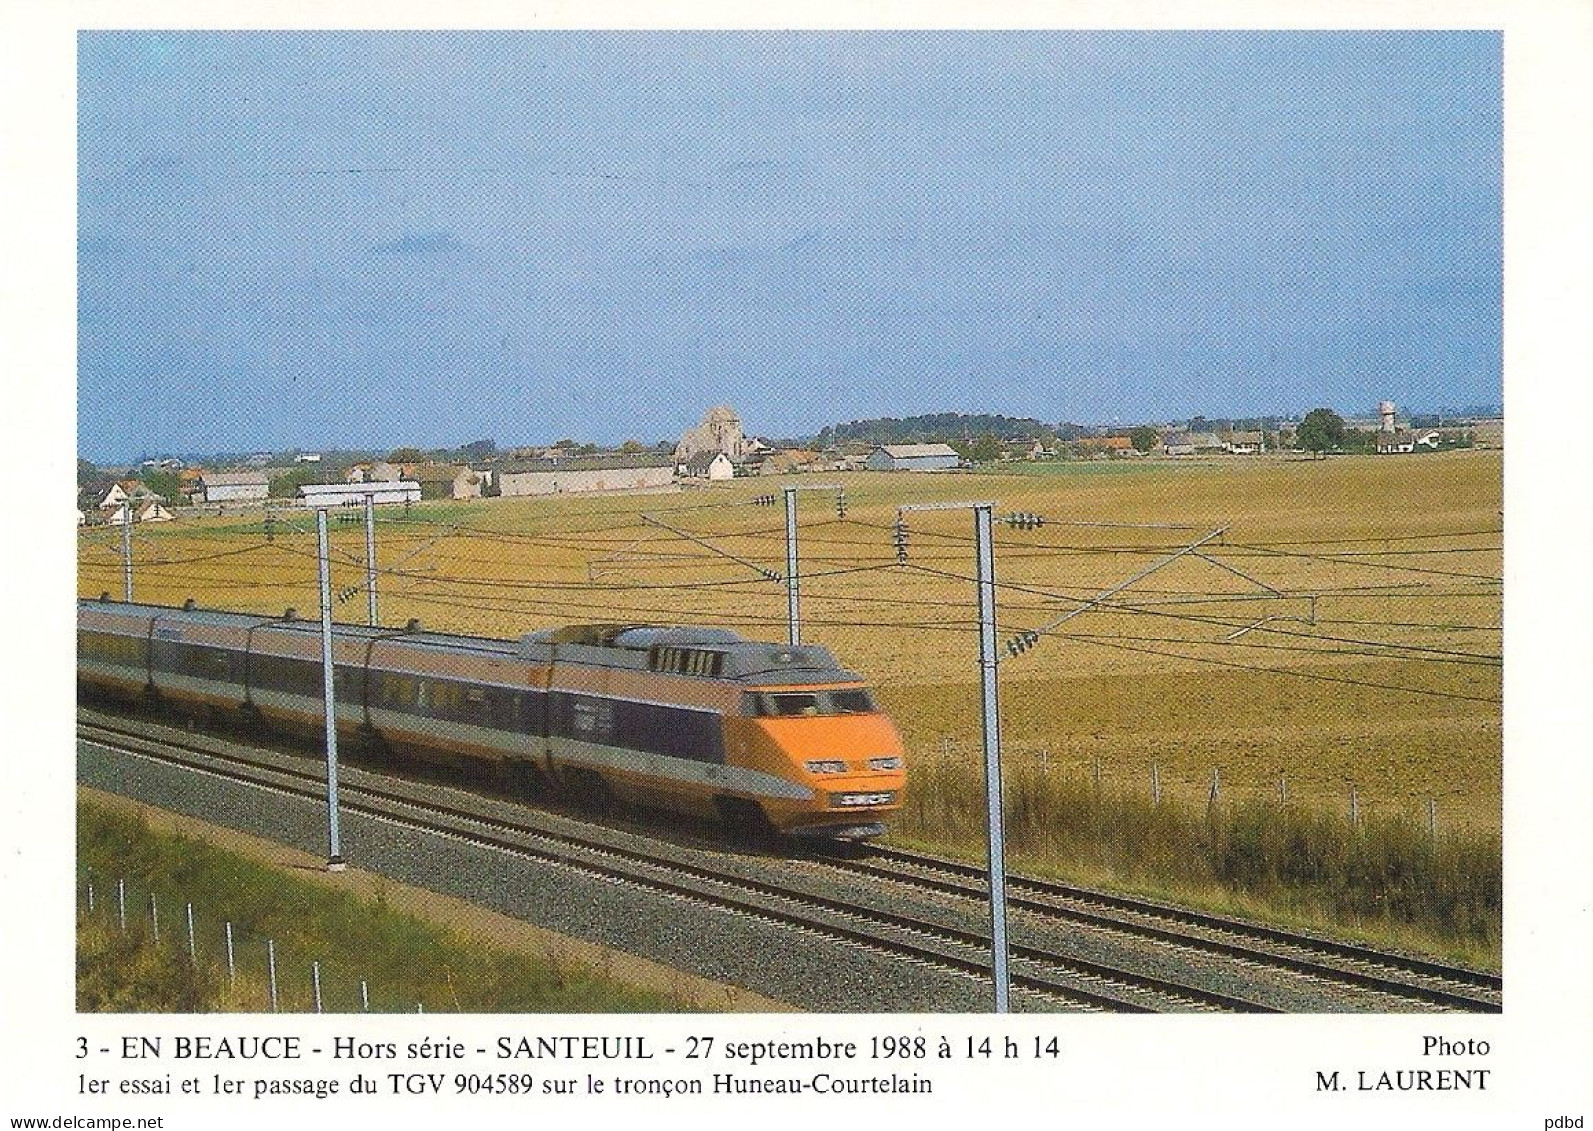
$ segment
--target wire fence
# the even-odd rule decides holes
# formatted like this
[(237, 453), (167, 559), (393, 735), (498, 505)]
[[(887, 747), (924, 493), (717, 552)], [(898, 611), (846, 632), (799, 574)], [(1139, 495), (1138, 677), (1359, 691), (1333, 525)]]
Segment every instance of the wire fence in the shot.
[[(148, 942), (164, 959), (176, 960), (215, 988), (214, 1012), (426, 1013), (426, 1004), (402, 988), (374, 985), (358, 971), (326, 961), (305, 951), (291, 940), (274, 939), (212, 913), (204, 906), (127, 878), (84, 869), (78, 875), (77, 898), (80, 937), (94, 928), (123, 940)], [(111, 961), (103, 951), (98, 960)]]
[[(1266, 802), (1282, 807), (1300, 805), (1340, 811), (1351, 827), (1358, 827), (1374, 815), (1396, 816), (1420, 824), (1429, 838), (1436, 839), (1442, 832), (1463, 830), (1470, 822), (1457, 814), (1440, 825), (1442, 808), (1437, 797), (1412, 794), (1394, 799), (1372, 797), (1356, 781), (1343, 782), (1337, 806), (1318, 782), (1306, 785), (1282, 769), (1269, 781), (1235, 780), (1214, 764), (1206, 774), (1154, 760), (1127, 767), (1099, 756), (1081, 757), (1054, 751), (1050, 743), (1019, 743), (1003, 739), (1003, 760), (1007, 771), (1024, 770), (1042, 777), (1088, 784), (1096, 791), (1141, 792), (1156, 806), (1165, 799), (1184, 805), (1203, 805), (1211, 809), (1242, 802)], [(914, 751), (914, 764), (942, 769), (979, 766), (982, 756), (981, 745), (944, 736)]]

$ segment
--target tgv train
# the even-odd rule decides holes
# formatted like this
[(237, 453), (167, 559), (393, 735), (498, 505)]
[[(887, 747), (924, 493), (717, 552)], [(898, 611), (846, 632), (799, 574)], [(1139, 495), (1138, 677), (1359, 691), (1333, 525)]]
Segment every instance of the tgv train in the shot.
[[(841, 669), (827, 648), (750, 641), (716, 628), (588, 625), (541, 631), (513, 641), (421, 631), (413, 622), (403, 630), (336, 624), (333, 635), (335, 711), (339, 733), (397, 756), (437, 763), (486, 765), (527, 788), (552, 785), (594, 800), (612, 798), (720, 820), (735, 829), (854, 839), (880, 835), (885, 817), (900, 807), (906, 771), (900, 736), (857, 675)], [(320, 624), (295, 618), (115, 602), (104, 598), (78, 602), (78, 677), (81, 691), (125, 698), (153, 696), (185, 709), (240, 709), (284, 729), (319, 730), (325, 726)]]

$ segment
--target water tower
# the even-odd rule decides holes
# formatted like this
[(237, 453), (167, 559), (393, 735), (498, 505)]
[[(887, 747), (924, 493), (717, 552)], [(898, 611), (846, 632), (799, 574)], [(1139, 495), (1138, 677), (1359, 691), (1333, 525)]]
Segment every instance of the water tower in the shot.
[(1385, 433), (1392, 433), (1396, 430), (1395, 425), (1395, 406), (1392, 401), (1384, 400), (1379, 403), (1379, 412), (1381, 424), (1381, 431)]

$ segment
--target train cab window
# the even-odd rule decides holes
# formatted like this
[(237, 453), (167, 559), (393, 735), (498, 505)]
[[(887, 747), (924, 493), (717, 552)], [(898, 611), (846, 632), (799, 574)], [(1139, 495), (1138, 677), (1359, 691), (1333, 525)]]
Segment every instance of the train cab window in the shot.
[(747, 714), (764, 717), (806, 717), (874, 713), (877, 709), (868, 691), (860, 688), (829, 691), (748, 693), (745, 697), (744, 708)]
[(873, 713), (876, 708), (868, 691), (860, 688), (828, 692), (828, 696), (834, 709), (835, 714), (854, 714)]
[(819, 697), (816, 693), (776, 693), (763, 695), (761, 714), (780, 717), (816, 716), (821, 713)]

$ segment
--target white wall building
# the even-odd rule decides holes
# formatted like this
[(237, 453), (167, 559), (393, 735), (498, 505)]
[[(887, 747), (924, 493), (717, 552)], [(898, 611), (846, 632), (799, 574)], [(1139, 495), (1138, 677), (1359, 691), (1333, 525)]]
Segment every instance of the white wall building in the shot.
[(631, 490), (656, 490), (672, 486), (675, 478), (675, 461), (668, 456), (651, 455), (632, 457), (575, 457), (533, 460), (505, 466), (497, 472), (498, 493), (503, 496), (533, 496)]
[(199, 482), (199, 490), (202, 502), (212, 504), (216, 503), (246, 501), (263, 501), (269, 496), (269, 477), (267, 473), (257, 471), (217, 472), (202, 473)]
[(363, 505), (368, 495), (377, 505), (419, 502), (421, 498), (421, 488), (419, 482), (395, 480), (364, 483), (305, 484), (297, 488), (297, 501), (302, 506), (315, 509), (348, 505)]
[(688, 459), (683, 466), (685, 475), (690, 478), (715, 482), (733, 479), (735, 471), (734, 465), (724, 452), (701, 452)]
[(870, 470), (900, 471), (905, 470), (938, 470), (958, 467), (960, 457), (955, 450), (946, 444), (907, 444), (878, 446), (870, 453), (864, 464)]

